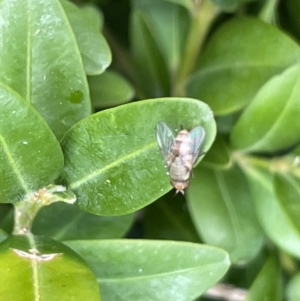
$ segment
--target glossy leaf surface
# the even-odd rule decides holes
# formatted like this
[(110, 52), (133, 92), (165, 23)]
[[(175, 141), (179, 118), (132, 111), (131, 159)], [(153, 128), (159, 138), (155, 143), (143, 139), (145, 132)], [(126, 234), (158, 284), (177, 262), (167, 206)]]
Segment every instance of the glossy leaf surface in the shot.
[(203, 167), (202, 164), (194, 170), (194, 178), (191, 182), (191, 186), (188, 191), (188, 204), (195, 226), (204, 242), (224, 249), (228, 252), (233, 263), (243, 263), (247, 262), (255, 256), (261, 248), (263, 240), (263, 236), (255, 216), (255, 212), (252, 205), (246, 180), (241, 171), (236, 166), (228, 170), (212, 169)]
[(85, 19), (97, 30), (102, 30), (104, 21), (104, 17), (101, 11), (97, 7), (92, 4), (87, 4), (85, 5), (80, 7), (81, 12)]
[(35, 234), (46, 235), (56, 240), (64, 241), (62, 240), (81, 239), (97, 239), (120, 238), (127, 232), (133, 221), (134, 216), (132, 214), (121, 216), (111, 217), (97, 216), (81, 210), (78, 207), (62, 203), (56, 203), (52, 205), (42, 208), (34, 220), (32, 231)]
[(112, 71), (107, 71), (100, 75), (96, 76), (92, 76), (88, 77), (89, 88), (90, 90), (90, 95), (93, 107), (98, 108), (112, 107), (118, 105), (125, 103), (133, 99), (134, 93), (133, 87), (129, 83), (126, 79), (117, 73)]
[(83, 300), (100, 301), (99, 291), (95, 277), (81, 258), (72, 250), (61, 243), (57, 242), (48, 238), (35, 236), (30, 237), (24, 236), (12, 236), (0, 243), (0, 279), (1, 283), (0, 292), (0, 300), (28, 301), (35, 300), (46, 301), (63, 300), (68, 301)]
[(27, 0), (20, 5), (19, 1), (8, 0), (0, 2), (0, 34), (1, 38), (0, 47), (0, 59), (1, 63), (0, 74), (0, 81), (11, 87), (35, 107), (47, 122), (55, 134), (59, 138), (76, 122), (89, 115), (91, 110), (87, 83), (78, 47), (68, 20), (59, 0), (48, 1), (38, 0)]
[(65, 0), (60, 0), (63, 6), (73, 30), (76, 37), (79, 49), (81, 53), (85, 71), (88, 75), (92, 75), (101, 74), (108, 67), (111, 62), (111, 53), (108, 45), (106, 41), (102, 35), (99, 30), (100, 29), (95, 26), (94, 15), (91, 21), (89, 21), (88, 16), (84, 13), (76, 6), (70, 2)]
[(0, 83), (0, 101), (1, 105), (0, 116), (0, 168), (1, 172), (0, 191), (0, 202), (16, 202), (21, 199), (26, 194), (41, 188), (52, 182), (59, 174), (63, 166), (63, 156), (58, 142), (46, 123), (30, 104), (9, 88)]
[(273, 185), (273, 175), (266, 169), (254, 163), (245, 165), (245, 171), (247, 175), (252, 196), (259, 221), (266, 234), (274, 243), (286, 252), (296, 257), (300, 258), (300, 233), (299, 228), (295, 227), (292, 222), (290, 216), (288, 216), (276, 197)]
[(229, 262), (228, 255), (222, 250), (215, 248), (198, 244), (175, 242), (152, 241), (142, 240), (104, 240), (102, 241), (92, 241), (88, 242), (74, 241), (67, 242), (67, 244), (83, 257), (90, 266), (96, 276), (101, 292), (102, 298), (106, 301), (145, 300), (145, 296), (152, 301), (175, 301), (192, 301), (219, 280), (227, 270), (229, 266)]
[(221, 26), (211, 38), (202, 54), (198, 71), (193, 75), (188, 86), (188, 95), (202, 100), (209, 104), (216, 115), (224, 115), (239, 110), (249, 103), (263, 84), (273, 76), (281, 72), (290, 66), (300, 61), (300, 49), (298, 45), (286, 35), (274, 27), (266, 24), (254, 18), (238, 18), (230, 21)]
[(232, 131), (231, 138), (232, 143), (235, 148), (258, 152), (274, 152), (285, 149), (292, 146), (299, 141), (300, 123), (299, 117), (300, 113), (300, 65), (296, 65), (287, 69), (281, 74), (270, 79), (259, 91), (250, 104), (245, 110), (237, 122)]
[(281, 273), (278, 260), (274, 255), (268, 259), (255, 279), (249, 291), (246, 301), (272, 300), (273, 301), (282, 301), (282, 286)]
[(206, 131), (206, 137), (203, 149), (208, 150), (214, 140), (216, 128), (212, 113), (207, 105), (197, 100), (184, 98), (161, 98), (163, 99), (147, 100), (126, 105), (100, 112), (76, 124), (66, 135), (61, 143), (65, 157), (65, 165), (62, 175), (62, 182), (76, 193), (77, 199), (76, 203), (80, 208), (99, 215), (120, 215), (135, 211), (154, 201), (171, 189), (165, 167), (155, 139), (155, 128), (158, 122), (165, 121), (172, 130), (179, 129), (182, 124), (186, 129), (191, 129), (200, 124)]

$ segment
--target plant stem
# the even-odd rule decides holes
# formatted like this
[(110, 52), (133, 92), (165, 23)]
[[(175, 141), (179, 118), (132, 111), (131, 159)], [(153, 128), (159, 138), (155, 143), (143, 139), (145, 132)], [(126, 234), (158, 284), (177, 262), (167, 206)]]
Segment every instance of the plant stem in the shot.
[(300, 161), (299, 156), (295, 156), (289, 155), (270, 159), (251, 155), (244, 153), (238, 152), (234, 152), (233, 157), (234, 161), (238, 163), (242, 168), (247, 168), (247, 166), (254, 166), (262, 168), (268, 170), (273, 173), (289, 174), (293, 174), (295, 177), (300, 178)]
[(212, 22), (216, 16), (220, 11), (208, 0), (204, 0), (197, 3), (199, 4), (195, 3), (195, 9), (191, 13), (191, 24), (184, 51), (182, 57), (182, 61), (177, 73), (177, 75), (174, 81), (173, 90), (171, 94), (177, 96), (181, 96), (185, 94), (185, 87), (187, 76), (192, 72), (194, 67), (195, 67), (199, 51), (202, 46), (204, 40)]
[(69, 204), (73, 204), (76, 200), (76, 196), (70, 191), (66, 191), (65, 187), (58, 185), (52, 185), (52, 184), (35, 192), (29, 194), (25, 196), (24, 200), (18, 202), (15, 206), (15, 216), (14, 214), (15, 224), (13, 234), (18, 235), (26, 235), (30, 233), (33, 221), (39, 210), (43, 207), (51, 204), (55, 202), (62, 201)]
[(28, 198), (27, 200), (21, 201), (15, 205), (15, 224), (13, 232), (13, 234), (18, 235), (25, 235), (30, 232), (31, 227), (34, 219), (39, 210), (43, 207), (42, 202), (32, 194), (32, 198)]

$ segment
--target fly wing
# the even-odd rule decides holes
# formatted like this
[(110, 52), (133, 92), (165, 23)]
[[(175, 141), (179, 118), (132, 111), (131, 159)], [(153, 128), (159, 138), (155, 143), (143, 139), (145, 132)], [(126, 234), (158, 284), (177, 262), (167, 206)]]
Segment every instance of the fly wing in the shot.
[(205, 130), (200, 126), (198, 126), (189, 132), (189, 136), (191, 143), (192, 147), (191, 148), (191, 152), (193, 160), (193, 164), (196, 162), (199, 156), (201, 148), (202, 147), (205, 140)]
[(171, 149), (174, 142), (174, 136), (172, 132), (168, 126), (165, 123), (161, 122), (157, 124), (156, 129), (156, 139), (162, 155), (166, 163), (169, 165)]

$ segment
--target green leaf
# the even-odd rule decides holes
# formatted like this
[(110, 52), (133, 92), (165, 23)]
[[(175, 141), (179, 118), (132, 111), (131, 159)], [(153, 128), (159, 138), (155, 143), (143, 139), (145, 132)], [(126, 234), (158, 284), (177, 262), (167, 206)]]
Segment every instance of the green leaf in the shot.
[(108, 45), (106, 41), (100, 32), (99, 28), (95, 28), (95, 25), (89, 21), (84, 13), (72, 3), (64, 0), (60, 0), (63, 6), (73, 30), (76, 37), (79, 49), (81, 53), (85, 71), (89, 75), (94, 75), (101, 74), (110, 64), (112, 59), (110, 50)]
[(99, 291), (95, 277), (82, 259), (73, 251), (61, 243), (52, 240), (48, 238), (35, 236), (12, 236), (0, 243), (0, 279), (1, 283), (0, 290), (0, 300), (33, 300), (48, 301), (61, 300), (68, 301), (83, 300), (100, 301)]
[(40, 210), (34, 221), (32, 231), (36, 235), (42, 234), (50, 237), (56, 240), (87, 239), (97, 239), (120, 238), (127, 232), (131, 225), (134, 217), (133, 214), (115, 217), (101, 217), (83, 211), (74, 206), (61, 203), (57, 203), (50, 206), (45, 207)]
[(224, 136), (218, 134), (212, 146), (205, 157), (202, 164), (209, 167), (218, 168), (227, 168), (231, 165), (232, 161), (231, 155), (227, 144)]
[(192, 0), (164, 0), (178, 5), (182, 5), (184, 7), (189, 11), (192, 13), (195, 8), (195, 2)]
[(63, 157), (59, 143), (45, 122), (32, 106), (11, 89), (1, 84), (0, 85), (0, 99), (1, 103), (0, 120), (0, 167), (1, 171), (0, 192), (0, 202), (10, 202), (14, 203), (18, 201), (28, 194), (49, 184), (58, 176), (63, 166)]
[(218, 133), (225, 135), (228, 135), (231, 131), (237, 119), (240, 115), (239, 113), (235, 113), (235, 114), (226, 115), (222, 116), (218, 116), (216, 119), (217, 125)]
[(287, 286), (286, 294), (287, 298), (287, 301), (299, 301), (300, 299), (300, 273), (297, 273), (289, 282)]
[(144, 237), (150, 239), (163, 239), (184, 241), (199, 242), (199, 237), (194, 227), (189, 214), (186, 204), (185, 198), (181, 195), (174, 195), (174, 192), (171, 192), (159, 200), (147, 207), (143, 221)]
[(0, 80), (13, 89), (34, 106), (47, 122), (55, 134), (59, 138), (75, 123), (90, 114), (91, 110), (87, 82), (77, 44), (67, 18), (62, 8), (59, 0), (48, 1), (38, 0), (27, 0), (22, 5), (17, 1), (0, 1), (0, 8), (0, 34), (2, 42), (0, 46), (0, 59), (1, 63), (0, 74)]
[(300, 111), (299, 101), (300, 97), (300, 65), (296, 65), (289, 68), (279, 75), (272, 78), (263, 86), (243, 113), (232, 130), (231, 137), (232, 144), (235, 148), (258, 152), (274, 152), (290, 147), (299, 141), (300, 123), (299, 119)]
[(154, 40), (167, 64), (168, 70), (174, 72), (180, 62), (185, 40), (187, 35), (189, 22), (189, 16), (187, 11), (180, 6), (169, 2), (170, 1), (153, 0), (150, 2), (147, 0), (133, 0), (133, 9), (140, 12)]
[(8, 235), (4, 230), (0, 229), (0, 242), (1, 242), (7, 238), (8, 236)]
[(247, 182), (241, 170), (236, 167), (226, 170), (204, 168), (201, 163), (194, 171), (194, 178), (188, 191), (188, 204), (190, 213), (194, 222), (195, 226), (204, 242), (224, 249), (228, 252), (233, 263), (245, 263), (252, 259), (262, 247), (263, 235), (255, 216), (255, 212), (251, 202)]
[(80, 7), (81, 13), (81, 14), (85, 19), (88, 22), (94, 27), (97, 31), (102, 30), (104, 22), (104, 17), (102, 12), (95, 6), (91, 4), (87, 4), (85, 5)]
[(126, 79), (117, 73), (112, 71), (107, 71), (100, 75), (96, 76), (92, 76), (88, 77), (88, 81), (90, 90), (90, 94), (92, 103), (95, 108), (100, 108), (111, 107), (125, 103), (130, 101), (134, 96), (134, 90), (133, 88)]
[(240, 5), (244, 3), (254, 1), (252, 0), (211, 0), (214, 4), (220, 7), (223, 11), (228, 12), (232, 12), (238, 8), (239, 6)]
[(296, 158), (300, 156), (300, 145), (297, 146), (293, 149), (291, 153), (296, 156)]
[[(243, 166), (249, 181), (249, 184), (257, 215), (260, 223), (265, 232), (272, 241), (280, 248), (286, 252), (300, 259), (300, 234), (299, 229), (292, 224), (290, 217), (286, 215), (286, 211), (282, 208), (280, 203), (276, 197), (273, 185), (273, 176), (270, 171), (258, 165), (258, 163), (250, 161)], [(290, 189), (293, 189), (292, 185)]]
[(101, 241), (88, 241), (90, 242), (79, 241), (67, 242), (67, 244), (83, 257), (90, 266), (97, 278), (103, 300), (108, 301), (143, 300), (147, 299), (153, 301), (189, 301), (193, 300), (204, 292), (221, 278), (227, 270), (229, 266), (229, 262), (228, 255), (223, 251), (219, 249), (203, 245), (191, 243), (138, 240), (103, 240)]
[(76, 193), (77, 199), (76, 204), (82, 209), (98, 215), (120, 215), (136, 211), (157, 199), (171, 189), (169, 178), (166, 174), (166, 169), (155, 139), (155, 128), (158, 122), (163, 121), (167, 123), (172, 130), (179, 129), (181, 124), (189, 130), (200, 124), (206, 131), (206, 138), (203, 149), (208, 150), (215, 137), (216, 125), (211, 111), (207, 105), (197, 100), (184, 98), (160, 98), (162, 99), (146, 100), (121, 106), (100, 112), (78, 123), (66, 134), (61, 143), (65, 157), (65, 164), (62, 174), (62, 182)]
[(281, 273), (279, 264), (278, 260), (274, 255), (268, 259), (259, 273), (255, 279), (249, 291), (246, 301), (262, 301), (267, 300), (278, 301), (282, 301), (282, 286)]
[(299, 201), (300, 197), (300, 180), (296, 178), (291, 175), (285, 174), (275, 174), (273, 182), (276, 196), (281, 209), (286, 218), (289, 220), (289, 224), (294, 227), (296, 231), (300, 233), (300, 205)]
[(4, 230), (5, 232), (10, 233), (13, 231), (14, 223), (14, 214), (13, 209), (14, 211), (14, 207), (12, 204), (8, 203), (0, 203), (0, 228)]
[(239, 110), (249, 103), (263, 84), (273, 76), (281, 72), (290, 66), (300, 61), (300, 49), (298, 45), (286, 35), (274, 27), (253, 18), (238, 18), (230, 21), (221, 26), (211, 38), (208, 43), (202, 55), (198, 71), (192, 77), (187, 89), (187, 95), (203, 100), (210, 105), (215, 114), (220, 115), (224, 115)]
[(181, 60), (190, 21), (189, 13), (183, 6), (174, 4), (169, 1), (154, 0), (150, 1), (146, 0), (133, 0), (133, 10), (130, 29), (132, 50), (133, 57), (136, 67), (137, 74), (136, 79), (137, 83), (143, 90), (147, 97), (156, 97), (169, 95), (172, 88), (171, 83), (175, 76)]
[(136, 74), (134, 79), (135, 81), (135, 86), (147, 97), (157, 97), (169, 94), (170, 88), (170, 84), (169, 75), (166, 64), (158, 47), (155, 42), (150, 30), (141, 11), (133, 11), (131, 16), (130, 29), (129, 31), (132, 51), (132, 55)]

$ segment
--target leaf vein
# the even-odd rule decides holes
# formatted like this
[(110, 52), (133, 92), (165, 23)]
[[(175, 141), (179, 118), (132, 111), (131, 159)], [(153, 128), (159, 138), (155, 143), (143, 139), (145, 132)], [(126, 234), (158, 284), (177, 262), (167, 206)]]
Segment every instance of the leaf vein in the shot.
[(6, 156), (8, 160), (8, 162), (11, 166), (17, 178), (25, 192), (29, 194), (30, 190), (26, 184), (18, 167), (14, 159), (11, 154), (8, 146), (3, 136), (1, 134), (0, 136), (0, 144), (2, 144), (2, 146), (4, 153)]
[(156, 142), (153, 142), (136, 151), (130, 153), (120, 158), (109, 164), (108, 164), (102, 168), (98, 169), (93, 172), (74, 182), (69, 185), (70, 189), (76, 189), (87, 182), (92, 180), (108, 170), (111, 169), (119, 164), (132, 158), (156, 146)]

